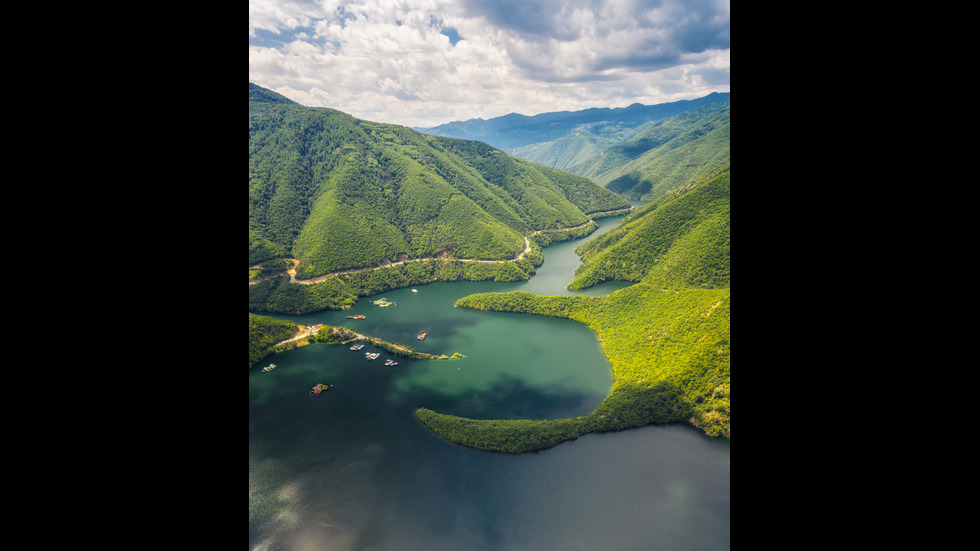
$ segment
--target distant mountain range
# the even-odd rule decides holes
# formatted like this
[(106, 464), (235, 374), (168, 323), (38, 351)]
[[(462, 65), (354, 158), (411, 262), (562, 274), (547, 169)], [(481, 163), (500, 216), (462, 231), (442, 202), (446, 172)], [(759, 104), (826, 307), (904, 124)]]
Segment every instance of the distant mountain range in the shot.
[(633, 129), (650, 122), (658, 121), (701, 106), (730, 100), (730, 92), (710, 94), (701, 98), (653, 105), (633, 104), (624, 108), (592, 108), (583, 110), (550, 112), (531, 116), (514, 113), (489, 119), (471, 119), (464, 121), (456, 121), (433, 127), (414, 129), (427, 134), (481, 141), (511, 153), (516, 149), (533, 144), (552, 141), (567, 136), (577, 130), (588, 130), (596, 134), (607, 128)]
[(730, 93), (713, 93), (701, 98), (648, 106), (637, 104), (624, 108), (604, 108), (546, 113), (533, 116), (513, 114), (487, 120), (475, 119), (424, 129), (425, 133), (482, 141), (518, 157), (589, 178), (608, 189), (634, 200), (653, 200), (697, 177), (706, 174), (730, 159)]

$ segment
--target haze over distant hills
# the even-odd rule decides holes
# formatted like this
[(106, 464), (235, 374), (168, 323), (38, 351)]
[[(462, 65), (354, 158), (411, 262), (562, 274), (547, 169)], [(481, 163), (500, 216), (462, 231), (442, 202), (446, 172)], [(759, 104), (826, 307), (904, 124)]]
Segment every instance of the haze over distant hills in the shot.
[[(567, 171), (587, 177), (599, 184), (630, 199), (655, 200), (730, 161), (730, 101), (706, 105), (645, 126), (626, 142), (610, 146), (601, 151), (582, 156), (576, 163), (562, 167)], [(563, 139), (543, 145), (539, 155), (549, 154), (555, 156), (560, 154)]]
[(481, 141), (511, 153), (515, 149), (532, 144), (552, 141), (564, 137), (577, 130), (588, 130), (599, 133), (608, 128), (635, 129), (646, 123), (658, 121), (701, 106), (730, 100), (730, 92), (710, 94), (701, 98), (653, 105), (644, 105), (636, 103), (624, 108), (592, 108), (583, 110), (550, 112), (531, 116), (514, 113), (490, 119), (471, 119), (464, 121), (456, 121), (433, 127), (415, 129), (428, 134)]

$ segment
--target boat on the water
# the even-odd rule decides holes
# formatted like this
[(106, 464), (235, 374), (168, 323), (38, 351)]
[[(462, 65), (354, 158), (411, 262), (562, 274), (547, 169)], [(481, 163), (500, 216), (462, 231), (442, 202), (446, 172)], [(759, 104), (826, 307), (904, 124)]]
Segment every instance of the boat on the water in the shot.
[(373, 360), (379, 357), (381, 353), (375, 353), (367, 352), (369, 353), (365, 353), (366, 358), (369, 360)]
[(273, 370), (277, 367), (276, 364), (273, 363), (268, 366), (264, 368), (263, 367), (263, 372), (268, 372)]
[(347, 319), (353, 319), (358, 320), (365, 319), (365, 315), (356, 315), (354, 316), (346, 316)]
[(420, 332), (417, 337), (418, 340), (423, 340), (426, 338), (427, 334), (426, 332)]
[(328, 389), (330, 385), (322, 384), (318, 384), (310, 391), (310, 395), (314, 395), (318, 396), (321, 392)]
[(386, 366), (395, 366), (399, 363), (391, 359), (387, 359), (385, 363)]

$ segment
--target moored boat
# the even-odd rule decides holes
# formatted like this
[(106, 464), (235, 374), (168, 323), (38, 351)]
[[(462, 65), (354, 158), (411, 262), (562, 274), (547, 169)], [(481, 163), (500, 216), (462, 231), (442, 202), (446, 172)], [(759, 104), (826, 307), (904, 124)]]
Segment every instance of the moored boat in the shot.
[(393, 366), (398, 365), (398, 362), (395, 361), (391, 359), (387, 359), (385, 363), (386, 366)]
[(426, 338), (427, 334), (426, 332), (420, 332), (417, 337), (418, 340), (423, 340)]
[(268, 366), (264, 368), (263, 367), (263, 372), (268, 372), (273, 370), (277, 367), (276, 364), (273, 363)]

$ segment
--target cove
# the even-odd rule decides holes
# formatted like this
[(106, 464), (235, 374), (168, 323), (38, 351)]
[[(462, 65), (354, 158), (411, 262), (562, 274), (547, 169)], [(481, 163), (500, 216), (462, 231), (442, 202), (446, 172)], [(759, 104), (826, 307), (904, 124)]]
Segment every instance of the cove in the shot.
[[(618, 224), (619, 219), (604, 219), (593, 236), (544, 248), (545, 262), (530, 281), (514, 283), (470, 282), (438, 283), (384, 293), (396, 305), (381, 309), (365, 297), (350, 311), (279, 317), (301, 323), (338, 325), (435, 354), (459, 352), (468, 356), (460, 361), (422, 361), (399, 359), (399, 366), (385, 367), (384, 358), (367, 362), (362, 352), (338, 345), (311, 345), (268, 358), (279, 366), (266, 374), (258, 366), (249, 372), (249, 549), (537, 550), (562, 549), (729, 549), (730, 446), (728, 440), (715, 440), (685, 426), (653, 426), (614, 433), (590, 434), (545, 451), (515, 456), (476, 451), (444, 441), (417, 422), (412, 413), (417, 406), (473, 418), (563, 418), (589, 413), (606, 396), (611, 385), (610, 368), (591, 330), (574, 322), (528, 315), (482, 312), (452, 308), (457, 299), (472, 293), (523, 290), (540, 294), (607, 294), (625, 285), (613, 283), (576, 293), (564, 289), (579, 263), (573, 248)], [(308, 396), (309, 389), (320, 381), (333, 386), (318, 397)], [(429, 333), (424, 342), (414, 339), (420, 330)], [(345, 319), (363, 313), (364, 320)]]

